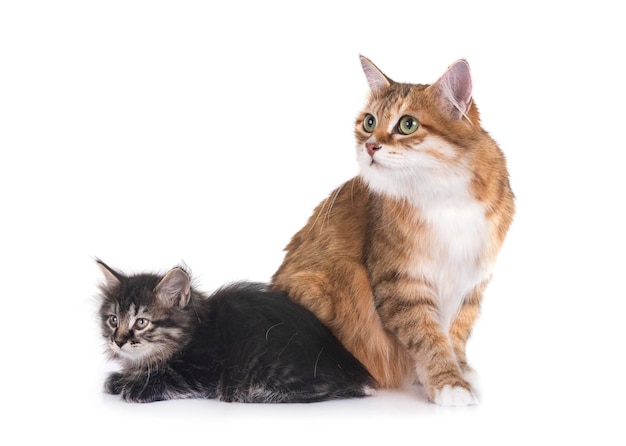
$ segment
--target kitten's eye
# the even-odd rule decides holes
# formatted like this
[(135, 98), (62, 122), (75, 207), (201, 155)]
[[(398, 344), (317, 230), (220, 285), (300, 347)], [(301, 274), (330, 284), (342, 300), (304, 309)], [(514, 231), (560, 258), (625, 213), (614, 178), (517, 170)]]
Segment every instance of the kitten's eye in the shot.
[(411, 116), (406, 115), (402, 117), (399, 122), (397, 128), (400, 133), (407, 135), (414, 133), (419, 127), (419, 123), (417, 119)]
[(118, 320), (117, 316), (113, 315), (112, 314), (109, 318), (109, 325), (110, 323), (111, 327), (116, 328), (118, 325)]
[(373, 132), (376, 126), (376, 120), (374, 116), (370, 114), (367, 114), (363, 122), (363, 128), (366, 132), (371, 133)]
[(144, 318), (141, 318), (137, 319), (134, 325), (134, 328), (137, 330), (142, 330), (146, 328), (149, 324), (149, 320)]

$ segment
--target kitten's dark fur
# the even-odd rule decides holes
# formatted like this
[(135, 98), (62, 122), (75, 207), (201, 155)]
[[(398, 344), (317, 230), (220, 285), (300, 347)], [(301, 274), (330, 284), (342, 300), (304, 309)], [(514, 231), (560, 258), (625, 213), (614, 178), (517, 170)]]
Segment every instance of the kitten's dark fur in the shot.
[(353, 357), (313, 314), (293, 302), (282, 292), (267, 292), (262, 284), (239, 283), (222, 289), (208, 297), (193, 288), (187, 273), (182, 268), (174, 268), (164, 276), (145, 274), (126, 276), (97, 260), (107, 280), (101, 287), (101, 303), (100, 314), (103, 334), (111, 358), (120, 361), (123, 370), (109, 375), (105, 385), (106, 392), (121, 395), (126, 401), (141, 402), (183, 398), (216, 398), (223, 401), (252, 402), (310, 402), (364, 396), (377, 384), (359, 361)]

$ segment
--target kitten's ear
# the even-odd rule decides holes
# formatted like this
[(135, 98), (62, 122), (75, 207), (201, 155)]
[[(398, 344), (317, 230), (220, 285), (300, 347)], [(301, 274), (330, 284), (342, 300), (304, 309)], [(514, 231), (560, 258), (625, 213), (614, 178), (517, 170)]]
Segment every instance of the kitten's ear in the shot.
[(111, 288), (119, 285), (123, 277), (124, 276), (107, 265), (102, 261), (96, 258), (96, 263), (97, 263), (104, 276), (105, 282), (102, 286), (102, 288)]
[(374, 93), (378, 91), (391, 85), (391, 80), (368, 59), (364, 56), (360, 56), (361, 65), (371, 90)]
[(444, 112), (448, 113), (453, 119), (459, 120), (464, 117), (469, 119), (467, 114), (471, 106), (472, 100), (472, 83), (469, 65), (466, 60), (458, 60), (450, 66), (446, 72), (433, 84), (428, 88), (436, 90)]
[(158, 300), (166, 307), (171, 307), (178, 306), (183, 307), (187, 305), (189, 301), (191, 292), (191, 282), (189, 276), (183, 269), (176, 267), (169, 271), (159, 283), (154, 290)]

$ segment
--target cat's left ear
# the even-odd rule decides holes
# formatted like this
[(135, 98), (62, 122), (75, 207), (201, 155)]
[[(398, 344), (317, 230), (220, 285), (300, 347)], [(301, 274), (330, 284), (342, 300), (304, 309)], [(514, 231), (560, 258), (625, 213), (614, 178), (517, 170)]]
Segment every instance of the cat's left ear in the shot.
[(371, 90), (373, 94), (378, 91), (391, 85), (391, 80), (368, 59), (364, 56), (360, 56), (361, 65)]
[(433, 84), (428, 88), (435, 90), (439, 98), (443, 111), (447, 113), (453, 119), (459, 120), (464, 117), (468, 118), (467, 114), (471, 106), (472, 100), (472, 83), (469, 65), (466, 60), (458, 60), (450, 66), (446, 72)]
[(156, 287), (155, 289), (155, 293), (160, 302), (167, 307), (172, 307), (176, 306), (185, 307), (188, 303), (190, 299), (191, 289), (191, 282), (188, 274), (183, 269), (176, 267), (169, 271)]
[(102, 290), (115, 287), (120, 285), (123, 277), (121, 274), (109, 266), (99, 259), (96, 259), (96, 263), (97, 263), (104, 276), (105, 282), (101, 286)]

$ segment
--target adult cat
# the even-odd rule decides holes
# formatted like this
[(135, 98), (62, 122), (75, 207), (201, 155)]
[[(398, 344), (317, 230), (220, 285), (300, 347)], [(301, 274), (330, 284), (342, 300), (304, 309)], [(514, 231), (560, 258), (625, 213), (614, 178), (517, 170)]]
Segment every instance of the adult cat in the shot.
[(491, 277), (494, 263), (514, 215), (514, 200), (504, 156), (495, 141), (481, 128), (479, 113), (472, 99), (472, 85), (468, 63), (463, 60), (457, 61), (432, 85), (417, 85), (393, 82), (365, 57), (360, 58), (371, 92), (369, 101), (357, 119), (355, 129), (359, 175), (338, 188), (315, 211), (307, 223), (288, 244), (284, 261), (273, 277), (272, 289), (285, 291), (294, 300), (312, 311), (368, 369), (382, 386), (395, 387), (418, 378), (424, 386), (429, 399), (437, 404), (461, 406), (477, 403), (471, 384), (472, 370), (467, 364), (465, 346), (478, 313), (483, 293)]
[(216, 398), (223, 401), (255, 403), (308, 402), (364, 396), (370, 393), (375, 381), (367, 371), (310, 312), (287, 298), (282, 292), (267, 292), (261, 284), (239, 283), (222, 289), (208, 297), (192, 287), (188, 274), (182, 268), (174, 268), (164, 275), (142, 274), (127, 276), (98, 261), (106, 279), (101, 288), (100, 316), (102, 332), (110, 358), (121, 361), (122, 371), (112, 373), (106, 380), (105, 391), (131, 402), (145, 402), (183, 398)]

